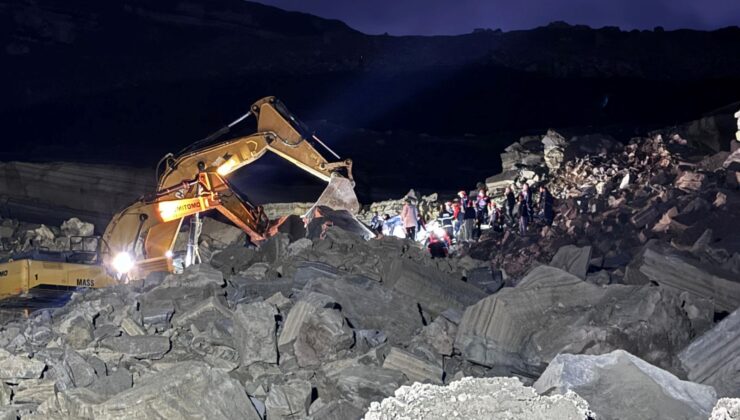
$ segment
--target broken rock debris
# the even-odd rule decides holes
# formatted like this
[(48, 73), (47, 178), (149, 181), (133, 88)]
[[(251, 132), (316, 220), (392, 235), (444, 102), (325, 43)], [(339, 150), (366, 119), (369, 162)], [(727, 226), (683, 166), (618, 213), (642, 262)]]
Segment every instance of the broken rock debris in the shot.
[[(567, 139), (551, 129), (545, 136), (525, 137), (503, 153), (504, 172), (485, 181), (490, 193), (498, 201), (505, 186), (548, 185), (556, 199), (553, 225), (535, 227), (524, 237), (508, 232), (486, 232), (479, 242), (462, 248), (456, 258), (432, 260), (418, 244), (395, 238), (363, 240), (363, 229), (344, 229), (340, 212), (322, 211), (320, 223), (304, 227), (297, 218), (259, 248), (249, 247), (241, 230), (206, 218), (201, 239), (205, 261), (178, 274), (151, 276), (141, 283), (76, 293), (65, 307), (34, 312), (26, 319), (8, 319), (0, 329), (0, 415), (46, 418), (162, 418), (199, 417), (260, 419), (303, 418), (490, 418), (503, 413), (519, 413), (513, 418), (627, 418), (700, 417), (737, 412), (737, 336), (740, 266), (740, 207), (733, 154), (695, 157), (682, 139), (664, 141), (659, 135), (622, 144), (603, 134)], [(58, 247), (93, 228), (74, 218), (60, 228), (3, 220), (0, 224), (0, 244), (4, 253), (41, 246)], [(359, 217), (398, 212), (403, 201), (393, 200), (368, 206)], [(420, 210), (432, 221), (439, 197), (432, 195), (419, 199)], [(271, 210), (292, 212), (288, 204)]]

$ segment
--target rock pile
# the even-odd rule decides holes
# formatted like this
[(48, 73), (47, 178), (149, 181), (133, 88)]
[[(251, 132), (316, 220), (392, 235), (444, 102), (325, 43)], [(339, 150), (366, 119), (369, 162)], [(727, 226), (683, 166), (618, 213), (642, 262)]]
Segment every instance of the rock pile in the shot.
[[(417, 243), (395, 238), (364, 240), (360, 231), (345, 223), (341, 212), (325, 211), (305, 226), (297, 216), (289, 217), (276, 234), (259, 248), (247, 247), (245, 234), (231, 226), (206, 218), (201, 238), (202, 263), (170, 275), (153, 274), (139, 283), (77, 293), (64, 308), (37, 311), (27, 319), (7, 321), (0, 330), (0, 418), (166, 418), (189, 417), (268, 419), (297, 418), (346, 419), (366, 417), (487, 418), (505, 413), (520, 413), (519, 418), (587, 418), (589, 409), (602, 418), (707, 418), (719, 397), (740, 397), (740, 315), (740, 247), (738, 229), (740, 194), (727, 180), (734, 167), (723, 159), (686, 158), (692, 150), (654, 137), (621, 145), (601, 135), (566, 141), (552, 130), (543, 138), (526, 138), (506, 152), (511, 181), (547, 182), (559, 199), (556, 222), (526, 237), (494, 231), (453, 259), (431, 259)], [(91, 228), (71, 220), (58, 230), (10, 223), (12, 238), (24, 238), (30, 232), (49, 243)], [(717, 417), (738, 411), (733, 400), (723, 398), (714, 410)], [(400, 202), (370, 205), (370, 211), (387, 212)], [(437, 197), (421, 199), (431, 210)]]
[(512, 378), (463, 378), (444, 387), (417, 383), (399, 388), (393, 397), (371, 405), (364, 420), (421, 419), (461, 419), (482, 420), (496, 418), (502, 418), (522, 420), (535, 419), (585, 420), (592, 416), (587, 403), (575, 393), (570, 392), (563, 396), (541, 396), (533, 389)]
[(9, 404), (2, 410), (27, 417), (127, 418), (176, 417), (186, 414), (230, 418), (293, 418), (297, 417), (332, 418), (360, 417), (370, 402), (380, 400), (404, 384), (414, 381), (444, 382), (447, 377), (474, 367), (454, 354), (452, 346), (461, 311), (486, 296), (487, 292), (463, 281), (466, 273), (486, 266), (469, 258), (458, 260), (431, 260), (416, 244), (392, 238), (368, 242), (350, 232), (332, 226), (315, 239), (291, 239), (287, 232), (277, 235), (259, 249), (244, 247), (243, 238), (230, 226), (208, 220), (202, 239), (208, 247), (211, 263), (192, 266), (179, 275), (152, 275), (140, 284), (80, 292), (62, 309), (37, 311), (29, 319), (7, 322), (0, 333), (0, 370)]
[[(592, 281), (605, 283), (627, 282), (658, 281), (635, 273), (648, 270), (638, 265), (628, 266), (639, 253), (655, 239), (682, 253), (680, 257), (662, 252), (660, 258), (678, 258), (703, 271), (707, 271), (709, 266), (716, 268), (712, 274), (720, 279), (733, 279), (740, 276), (740, 201), (736, 179), (740, 175), (727, 152), (706, 158), (695, 150), (672, 141), (666, 142), (660, 137), (634, 139), (625, 146), (602, 137), (600, 147), (586, 147), (583, 139), (575, 138), (564, 144), (564, 139), (551, 130), (541, 141), (542, 149), (530, 146), (527, 156), (518, 156), (504, 172), (487, 180), (489, 190), (497, 200), (504, 186), (513, 185), (519, 187), (525, 180), (533, 188), (546, 184), (556, 198), (556, 217), (552, 226), (535, 230), (531, 237), (521, 239), (518, 235), (489, 233), (468, 252), (471, 256), (485, 260), (492, 259), (496, 268), (503, 270), (511, 281), (521, 278), (534, 261), (549, 261), (562, 245), (590, 246), (593, 250), (587, 271)], [(562, 150), (567, 159), (559, 165), (545, 165), (544, 154), (546, 150)], [(722, 295), (727, 291), (721, 280), (704, 293), (703, 298), (713, 294)], [(736, 305), (737, 282), (731, 282), (729, 295)], [(523, 141), (526, 145), (538, 144), (526, 137)], [(502, 161), (512, 160), (504, 153)], [(726, 305), (722, 310), (734, 309)]]
[[(392, 216), (401, 214), (404, 203), (403, 199), (397, 200), (389, 200), (373, 203), (364, 207), (357, 217), (362, 221), (369, 224), (375, 213), (381, 216), (385, 214)], [(429, 221), (434, 220), (438, 217), (441, 203), (436, 193), (419, 197), (412, 188), (405, 196), (415, 198), (419, 213), (424, 219)]]
[[(210, 244), (211, 263), (189, 267), (183, 274), (152, 275), (139, 284), (77, 293), (66, 307), (35, 312), (29, 319), (7, 322), (0, 332), (0, 371), (6, 403), (2, 413), (30, 418), (138, 418), (194, 416), (229, 418), (360, 418), (371, 404), (393, 394), (401, 386), (417, 382), (442, 385), (468, 376), (516, 376), (520, 379), (491, 379), (487, 385), (465, 383), (447, 389), (457, 394), (459, 416), (475, 418), (513, 407), (543, 418), (583, 418), (586, 407), (578, 397), (540, 397), (520, 383), (545, 382), (543, 371), (565, 353), (597, 355), (621, 348), (676, 373), (683, 369), (676, 355), (701, 331), (691, 316), (679, 293), (663, 286), (593, 285), (562, 269), (543, 265), (532, 270), (518, 285), (495, 292), (464, 280), (492, 273), (485, 263), (466, 258), (433, 261), (413, 242), (391, 238), (370, 241), (333, 226), (317, 237), (293, 239), (283, 232), (258, 249), (246, 248), (230, 226), (209, 222), (203, 242)], [(686, 394), (702, 401), (702, 410), (711, 410), (713, 387), (688, 385)], [(465, 390), (487, 386), (499, 389), (479, 398)], [(368, 414), (382, 416), (399, 404), (388, 402)], [(602, 383), (579, 387), (585, 397), (596, 394)], [(647, 386), (650, 377), (634, 377), (635, 387)], [(580, 270), (578, 257), (564, 269)], [(657, 367), (649, 367), (663, 377), (670, 374)], [(641, 368), (650, 364), (630, 356)], [(625, 402), (632, 396), (620, 393)]]
[(684, 303), (678, 294), (661, 288), (645, 286), (639, 287), (619, 285), (599, 286), (588, 283), (569, 273), (553, 267), (543, 265), (535, 268), (514, 288), (505, 288), (467, 308), (459, 324), (455, 345), (468, 361), (485, 366), (508, 366), (524, 375), (534, 378), (560, 353), (575, 353), (600, 354), (617, 349), (626, 349), (652, 363), (667, 369), (678, 367), (677, 352), (689, 344), (691, 337), (704, 331), (695, 331), (690, 316), (683, 307)]
[(37, 249), (55, 251), (79, 250), (84, 251), (96, 251), (97, 240), (91, 237), (94, 233), (94, 225), (82, 221), (77, 218), (72, 218), (62, 223), (60, 227), (21, 222), (13, 219), (0, 219), (0, 261), (10, 256), (27, 252)]

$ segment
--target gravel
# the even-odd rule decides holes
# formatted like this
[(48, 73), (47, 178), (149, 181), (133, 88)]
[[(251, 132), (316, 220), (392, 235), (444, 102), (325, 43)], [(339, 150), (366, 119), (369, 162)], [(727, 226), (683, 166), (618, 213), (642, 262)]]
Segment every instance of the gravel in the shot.
[(446, 386), (416, 383), (410, 386), (403, 386), (395, 391), (395, 397), (389, 397), (380, 402), (373, 402), (364, 419), (369, 420), (454, 419), (454, 418), (475, 420), (491, 419), (562, 420), (594, 418), (586, 401), (571, 391), (564, 395), (544, 396), (538, 395), (533, 388), (524, 386), (517, 378), (479, 378), (465, 377)]

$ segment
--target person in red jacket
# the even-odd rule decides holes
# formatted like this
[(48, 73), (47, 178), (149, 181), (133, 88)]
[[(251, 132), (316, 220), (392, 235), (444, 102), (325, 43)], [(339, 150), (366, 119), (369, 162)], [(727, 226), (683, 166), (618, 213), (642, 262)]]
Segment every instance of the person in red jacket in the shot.
[(453, 225), (454, 237), (459, 240), (460, 231), (462, 226), (463, 222), (464, 211), (460, 204), (460, 200), (456, 198), (454, 201), (452, 206), (453, 210)]
[(428, 248), (433, 259), (434, 258), (446, 258), (449, 254), (449, 249), (451, 246), (451, 240), (445, 229), (441, 228), (437, 228), (432, 231), (429, 236), (429, 241)]

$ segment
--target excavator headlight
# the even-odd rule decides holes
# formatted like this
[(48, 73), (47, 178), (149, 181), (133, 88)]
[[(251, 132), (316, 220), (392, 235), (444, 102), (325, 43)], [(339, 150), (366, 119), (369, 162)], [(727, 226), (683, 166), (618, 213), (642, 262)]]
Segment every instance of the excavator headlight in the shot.
[(219, 175), (224, 176), (225, 176), (232, 172), (235, 168), (237, 164), (237, 161), (233, 158), (231, 158), (219, 166), (216, 171)]
[(134, 260), (130, 254), (126, 252), (121, 252), (115, 256), (112, 262), (113, 268), (120, 274), (126, 274), (133, 268), (135, 264)]

